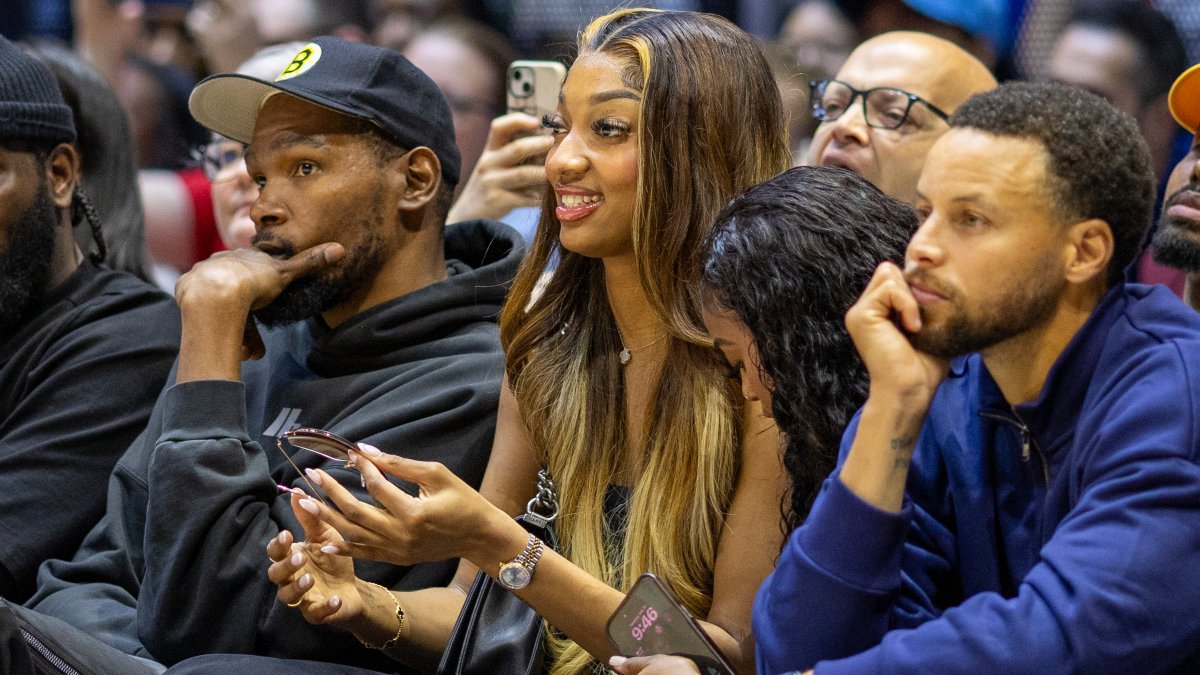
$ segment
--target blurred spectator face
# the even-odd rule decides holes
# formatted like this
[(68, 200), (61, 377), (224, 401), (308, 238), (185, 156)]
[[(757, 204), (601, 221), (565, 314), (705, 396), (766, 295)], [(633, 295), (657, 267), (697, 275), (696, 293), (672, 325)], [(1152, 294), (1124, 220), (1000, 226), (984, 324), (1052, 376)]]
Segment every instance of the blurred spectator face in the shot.
[(160, 144), (160, 122), (168, 106), (166, 93), (161, 84), (148, 72), (127, 62), (122, 65), (117, 85), (114, 90), (129, 119), (131, 136), (134, 143), (136, 162), (139, 167), (171, 166), (172, 153)]
[(309, 0), (252, 0), (255, 20), (263, 44), (268, 45), (291, 40), (301, 40), (306, 41), (314, 37), (312, 30), (317, 23), (316, 8), (314, 3)]
[[(374, 44), (403, 52), (411, 41), (415, 39), (421, 30), (448, 11), (446, 0), (375, 0), (372, 4), (372, 16), (375, 26), (373, 36)], [(470, 175), (464, 171), (463, 176)]]
[(794, 57), (802, 67), (810, 67), (819, 71), (814, 77), (830, 75), (839, 71), (857, 42), (853, 25), (830, 0), (806, 0), (797, 6), (788, 16), (780, 32), (778, 40)]
[(1136, 80), (1139, 55), (1137, 46), (1131, 39), (1117, 32), (1084, 25), (1076, 25), (1068, 28), (1057, 41), (1046, 70), (1049, 79), (1081, 87), (1108, 99), (1114, 106), (1136, 118), (1140, 114), (1141, 104)]
[(150, 60), (163, 65), (172, 65), (194, 76), (202, 75), (202, 60), (198, 49), (185, 28), (185, 22), (188, 6), (182, 3), (162, 2), (147, 2), (144, 9), (143, 20), (144, 43), (143, 52)]
[(1047, 79), (1081, 87), (1105, 98), (1116, 107), (1134, 117), (1150, 148), (1156, 174), (1160, 177), (1169, 172), (1176, 129), (1164, 95), (1146, 99), (1144, 79), (1152, 76), (1157, 65), (1147, 59), (1138, 42), (1124, 32), (1103, 27), (1081, 23), (1068, 26), (1056, 42), (1045, 72)]
[(452, 37), (436, 33), (424, 33), (413, 39), (403, 53), (415, 65), (427, 74), (438, 86), (446, 98), (452, 113), (457, 142), (462, 158), (461, 176), (469, 176), (485, 146), (492, 119), (503, 113), (503, 101), (489, 100), (489, 93), (500, 90), (497, 84), (506, 74), (498, 71), (482, 56), (468, 45)]
[(231, 249), (249, 247), (256, 231), (254, 223), (250, 216), (250, 210), (258, 195), (258, 188), (247, 171), (244, 159), (245, 145), (218, 135), (214, 135), (212, 141), (204, 148), (202, 159), (206, 175), (211, 182), (214, 219), (221, 239), (226, 248)]
[(810, 163), (825, 166), (839, 166), (856, 172), (893, 197), (912, 204), (916, 196), (916, 184), (930, 147), (950, 127), (925, 102), (950, 115), (969, 95), (995, 87), (996, 82), (988, 70), (974, 57), (950, 42), (921, 33), (893, 32), (870, 39), (854, 50), (835, 78), (861, 92), (882, 86), (921, 98), (908, 108), (908, 116), (898, 128), (886, 129), (870, 127), (865, 119), (863, 96), (854, 96), (843, 113), (834, 120), (822, 122), (815, 132), (810, 151)]

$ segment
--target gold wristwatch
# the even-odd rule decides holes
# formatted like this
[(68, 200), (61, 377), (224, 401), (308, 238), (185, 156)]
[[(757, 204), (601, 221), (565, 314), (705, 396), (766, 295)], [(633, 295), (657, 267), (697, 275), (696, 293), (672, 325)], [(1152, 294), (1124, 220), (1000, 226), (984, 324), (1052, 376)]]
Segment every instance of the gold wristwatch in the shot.
[(510, 590), (518, 590), (526, 587), (531, 582), (534, 570), (544, 550), (543, 542), (530, 532), (528, 541), (522, 552), (511, 561), (501, 564), (497, 578), (498, 582), (504, 587)]

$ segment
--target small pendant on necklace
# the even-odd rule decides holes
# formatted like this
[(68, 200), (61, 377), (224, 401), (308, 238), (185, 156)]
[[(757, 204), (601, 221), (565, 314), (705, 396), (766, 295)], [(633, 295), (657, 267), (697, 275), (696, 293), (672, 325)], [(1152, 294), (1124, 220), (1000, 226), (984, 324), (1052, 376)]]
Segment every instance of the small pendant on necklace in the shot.
[(631, 358), (631, 354), (628, 348), (623, 347), (619, 353), (619, 361), (621, 365), (625, 365), (629, 362)]

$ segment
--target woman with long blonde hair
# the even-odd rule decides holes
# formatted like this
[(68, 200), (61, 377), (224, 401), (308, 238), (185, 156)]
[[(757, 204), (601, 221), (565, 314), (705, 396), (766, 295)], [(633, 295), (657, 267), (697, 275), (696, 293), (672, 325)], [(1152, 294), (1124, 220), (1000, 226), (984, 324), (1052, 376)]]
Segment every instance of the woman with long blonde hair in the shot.
[[(777, 432), (755, 403), (747, 405), (702, 326), (696, 289), (706, 237), (718, 212), (733, 195), (786, 169), (790, 161), (779, 94), (757, 42), (725, 19), (698, 13), (624, 9), (594, 20), (581, 35), (578, 56), (564, 82), (558, 112), (544, 122), (556, 140), (546, 162), (549, 184), (540, 225), (500, 320), (507, 362), (492, 456), (478, 494), (439, 464), (406, 460), (365, 446), (356, 461), (378, 506), (360, 503), (320, 470), (309, 474), (339, 508), (292, 496), (308, 541), (296, 544), (286, 531), (268, 548), (280, 601), (294, 605), (309, 622), (338, 624), (410, 667), (437, 663), (477, 570), (494, 575), (533, 542), (514, 518), (535, 493), (539, 468), (547, 467), (558, 489), (560, 553), (544, 551), (528, 585), (515, 591), (551, 625), (552, 673), (583, 673), (613, 655), (604, 624), (640, 573), (651, 570), (667, 582), (740, 672), (754, 671), (750, 613), (755, 589), (770, 571), (782, 540), (780, 503), (787, 489)], [(396, 592), (356, 580), (349, 556), (402, 564), (460, 557), (459, 573), (450, 587)], [(415, 498), (384, 479), (384, 472), (418, 485)]]

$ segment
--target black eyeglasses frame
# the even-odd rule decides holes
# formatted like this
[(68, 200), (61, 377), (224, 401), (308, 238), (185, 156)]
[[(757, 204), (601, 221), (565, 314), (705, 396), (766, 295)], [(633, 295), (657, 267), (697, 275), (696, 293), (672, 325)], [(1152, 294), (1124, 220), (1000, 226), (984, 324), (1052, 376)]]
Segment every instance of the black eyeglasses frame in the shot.
[[(848, 111), (858, 97), (862, 99), (862, 110), (864, 121), (869, 127), (887, 130), (899, 129), (909, 118), (914, 103), (920, 103), (945, 122), (949, 121), (950, 115), (925, 99), (917, 95), (899, 88), (884, 86), (861, 90), (843, 81), (831, 78), (809, 81), (809, 111), (814, 118), (822, 122), (832, 122), (840, 118), (844, 112), (833, 117), (826, 114), (821, 103), (822, 93), (829, 83), (836, 83), (850, 90), (851, 95), (844, 109)], [(890, 126), (871, 122), (867, 112), (867, 97), (875, 91), (890, 91), (901, 95), (908, 101), (904, 111), (898, 122)]]

